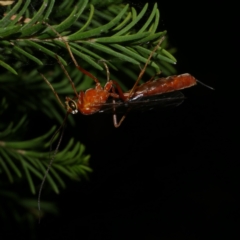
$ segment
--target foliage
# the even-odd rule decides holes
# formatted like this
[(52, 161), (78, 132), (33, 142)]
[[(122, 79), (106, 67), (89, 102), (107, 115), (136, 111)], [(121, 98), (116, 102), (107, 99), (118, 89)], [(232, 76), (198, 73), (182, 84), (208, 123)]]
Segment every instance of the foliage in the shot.
[[(107, 78), (101, 61), (105, 60), (110, 68), (111, 79), (117, 79), (122, 87), (126, 84), (112, 74), (122, 69), (133, 82), (137, 77), (140, 65), (144, 65), (150, 53), (160, 38), (166, 35), (166, 31), (157, 32), (160, 16), (156, 3), (150, 11), (147, 3), (139, 12), (128, 5), (124, 5), (117, 1), (90, 1), (86, 0), (72, 1), (62, 1), (58, 3), (53, 0), (42, 0), (40, 6), (38, 0), (34, 6), (32, 0), (19, 0), (14, 4), (1, 8), (3, 17), (0, 21), (0, 95), (1, 104), (0, 113), (1, 117), (0, 128), (0, 173), (2, 177), (0, 183), (3, 187), (0, 193), (2, 198), (8, 198), (4, 189), (9, 181), (19, 186), (28, 184), (30, 190), (33, 195), (37, 192), (36, 181), (42, 179), (49, 161), (49, 155), (50, 137), (57, 127), (52, 127), (47, 133), (29, 132), (28, 123), (39, 123), (39, 118), (56, 120), (61, 123), (65, 110), (58, 106), (54, 95), (37, 71), (44, 73), (60, 97), (73, 94), (71, 86), (64, 76), (56, 60), (56, 53), (64, 66), (66, 66), (78, 90), (87, 89), (93, 84), (89, 78), (78, 71), (72, 64), (63, 39), (68, 42), (74, 55), (85, 69), (91, 69), (91, 73), (97, 75), (101, 81)], [(89, 155), (84, 155), (84, 146), (72, 138), (62, 151), (58, 151), (47, 179), (48, 184), (58, 194), (59, 186), (65, 187), (63, 174), (74, 180), (78, 180), (82, 177), (86, 177), (91, 170), (88, 166)], [(154, 60), (148, 64), (152, 66), (147, 69), (147, 74), (152, 75), (161, 72), (167, 75), (174, 72), (174, 68), (170, 65), (176, 63), (176, 59), (172, 56), (171, 51), (166, 50), (167, 44), (165, 40), (154, 56)], [(17, 195), (22, 194), (13, 191), (10, 198), (12, 202), (17, 201)], [(56, 31), (47, 26), (45, 22), (51, 25)], [(71, 124), (74, 124), (74, 119), (70, 118)], [(45, 212), (51, 209), (46, 207)], [(56, 32), (62, 36), (60, 39)], [(31, 199), (28, 195), (25, 199)]]

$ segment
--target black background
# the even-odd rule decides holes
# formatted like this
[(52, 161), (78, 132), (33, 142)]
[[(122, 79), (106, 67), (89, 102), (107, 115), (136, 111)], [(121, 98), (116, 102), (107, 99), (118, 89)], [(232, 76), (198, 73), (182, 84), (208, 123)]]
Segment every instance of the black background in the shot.
[[(233, 82), (240, 79), (233, 78), (234, 68), (238, 65), (228, 54), (235, 51), (235, 41), (231, 31), (232, 23), (228, 17), (227, 5), (204, 1), (180, 1), (176, 2), (166, 1), (158, 2), (161, 15), (161, 30), (167, 29), (170, 43), (179, 50), (175, 55), (178, 61), (177, 68), (179, 73), (189, 72), (198, 79), (215, 88), (215, 92), (200, 86), (188, 89), (184, 93), (187, 99), (181, 106), (170, 110), (130, 114), (120, 128), (114, 129), (110, 115), (78, 116), (79, 125), (75, 132), (75, 137), (79, 135), (79, 139), (87, 146), (87, 150), (91, 155), (90, 164), (94, 171), (90, 176), (90, 181), (79, 183), (69, 182), (67, 190), (61, 192), (59, 196), (52, 195), (54, 199), (58, 204), (61, 214), (58, 218), (43, 218), (41, 224), (37, 226), (37, 233), (38, 239), (166, 239), (215, 239), (220, 236), (224, 239), (234, 239), (236, 229), (239, 225), (239, 206), (237, 198), (239, 187), (239, 158), (237, 153), (238, 131), (237, 120), (235, 115), (238, 91)], [(70, 138), (74, 134), (66, 130), (65, 139)], [(135, 8), (141, 8), (141, 3), (131, 2)]]

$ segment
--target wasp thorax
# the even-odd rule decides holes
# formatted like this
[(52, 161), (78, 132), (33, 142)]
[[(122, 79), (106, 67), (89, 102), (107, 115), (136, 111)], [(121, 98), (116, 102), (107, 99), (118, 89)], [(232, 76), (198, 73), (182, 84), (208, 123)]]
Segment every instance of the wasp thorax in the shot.
[(67, 97), (65, 102), (66, 104), (67, 112), (74, 114), (78, 113), (78, 110), (77, 103), (73, 100)]

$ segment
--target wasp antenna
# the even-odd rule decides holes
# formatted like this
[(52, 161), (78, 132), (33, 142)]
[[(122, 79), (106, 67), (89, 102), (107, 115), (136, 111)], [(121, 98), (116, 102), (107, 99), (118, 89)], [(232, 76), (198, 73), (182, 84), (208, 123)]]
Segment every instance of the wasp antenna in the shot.
[(63, 103), (60, 99), (57, 93), (54, 89), (50, 82), (46, 79), (44, 75), (39, 72), (39, 73), (44, 80), (48, 85), (54, 94), (61, 106), (65, 108), (65, 105)]
[(64, 128), (67, 118), (69, 114), (68, 112), (65, 117), (63, 122), (56, 132), (54, 134), (50, 141), (50, 153), (51, 155), (52, 147), (52, 143), (54, 139), (57, 134), (62, 128), (62, 132), (61, 134), (56, 148), (54, 152), (47, 168), (44, 176), (42, 180), (38, 194), (38, 204), (39, 218), (39, 222), (40, 224), (41, 214), (41, 206), (40, 202), (41, 198), (41, 193), (46, 179), (53, 162), (60, 146), (64, 133)]
[[(44, 24), (50, 28), (62, 41), (65, 44), (68, 51), (72, 60), (77, 68), (79, 67), (77, 62), (73, 55), (69, 45), (67, 41), (50, 25), (46, 22), (43, 22), (43, 24)], [(72, 88), (77, 97), (78, 97), (78, 94), (74, 84), (72, 80), (67, 72), (65, 68), (61, 62), (58, 56), (56, 55), (57, 60), (59, 64), (63, 70), (68, 79), (72, 86)]]
[(198, 83), (204, 86), (205, 87), (209, 88), (211, 90), (216, 90), (214, 88), (196, 79), (197, 83)]
[(55, 55), (56, 58), (64, 73), (68, 79), (72, 86), (72, 90), (73, 89), (76, 96), (78, 97), (78, 95), (77, 91), (75, 87), (75, 85), (68, 73), (64, 66), (61, 62), (58, 56), (59, 55)]

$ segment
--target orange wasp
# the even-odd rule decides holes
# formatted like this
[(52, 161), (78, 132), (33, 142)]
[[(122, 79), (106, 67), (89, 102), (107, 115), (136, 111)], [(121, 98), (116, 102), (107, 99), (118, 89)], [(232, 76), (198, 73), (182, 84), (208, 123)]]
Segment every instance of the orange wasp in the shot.
[[(107, 64), (103, 61), (107, 74), (107, 81), (104, 87), (102, 87), (98, 79), (86, 70), (79, 66), (73, 55), (69, 45), (55, 29), (48, 24), (44, 23), (51, 28), (60, 39), (64, 42), (74, 64), (81, 72), (95, 81), (95, 88), (91, 88), (85, 91), (81, 91), (78, 93), (75, 87), (74, 83), (63, 65), (60, 61), (57, 55), (56, 56), (58, 62), (69, 81), (75, 94), (74, 98), (66, 97), (65, 104), (64, 105), (48, 80), (40, 73), (42, 77), (51, 89), (59, 102), (68, 111), (62, 124), (53, 137), (52, 140), (64, 125), (69, 114), (75, 114), (79, 112), (84, 115), (88, 115), (105, 111), (105, 109), (109, 109), (113, 111), (113, 121), (115, 127), (119, 127), (125, 118), (128, 112), (140, 103), (148, 105), (156, 105), (160, 104), (165, 105), (169, 104), (178, 105), (183, 101), (184, 96), (181, 92), (177, 91), (183, 89), (196, 85), (198, 81), (191, 75), (187, 73), (184, 74), (154, 79), (154, 77), (142, 85), (138, 85), (153, 55), (157, 50), (164, 39), (164, 37), (160, 39), (160, 40), (151, 53), (148, 58), (135, 83), (132, 89), (127, 92), (123, 92), (117, 82), (113, 80), (110, 80), (110, 73)], [(58, 150), (63, 135), (61, 135), (56, 149), (47, 169), (41, 184), (38, 196), (38, 207), (40, 212), (40, 199), (42, 188), (55, 156)], [(116, 109), (123, 106), (127, 109), (119, 122), (117, 120)]]
[[(75, 114), (79, 112), (85, 115), (90, 115), (100, 111), (103, 112), (102, 108), (110, 108), (114, 110), (113, 121), (115, 127), (119, 127), (127, 115), (125, 114), (118, 123), (117, 121), (115, 112), (117, 107), (125, 105), (130, 107), (127, 112), (131, 109), (131, 105), (136, 104), (136, 99), (138, 99), (138, 104), (140, 97), (146, 97), (157, 96), (162, 94), (176, 91), (196, 85), (197, 81), (192, 75), (188, 74), (176, 75), (165, 78), (164, 77), (153, 80), (154, 77), (145, 83), (144, 84), (137, 86), (142, 77), (153, 55), (157, 50), (164, 38), (161, 38), (159, 42), (149, 56), (132, 89), (127, 92), (123, 92), (117, 82), (113, 80), (110, 80), (109, 70), (107, 64), (103, 62), (107, 72), (107, 81), (104, 87), (102, 87), (98, 79), (90, 73), (78, 65), (67, 42), (60, 37), (65, 43), (69, 53), (76, 67), (83, 73), (95, 81), (95, 88), (91, 88), (85, 91), (81, 91), (78, 93), (72, 80), (57, 56), (56, 57), (60, 65), (72, 86), (75, 96), (72, 98), (66, 96), (65, 107), (64, 105), (48, 80), (41, 74), (42, 77), (52, 90), (61, 105), (66, 108), (67, 114)], [(180, 92), (177, 97), (175, 93), (173, 97), (170, 95), (159, 99), (161, 102), (180, 99), (181, 103), (184, 97)], [(106, 103), (111, 97), (112, 103)], [(116, 102), (119, 98), (121, 101)], [(55, 30), (51, 27), (55, 31)]]

